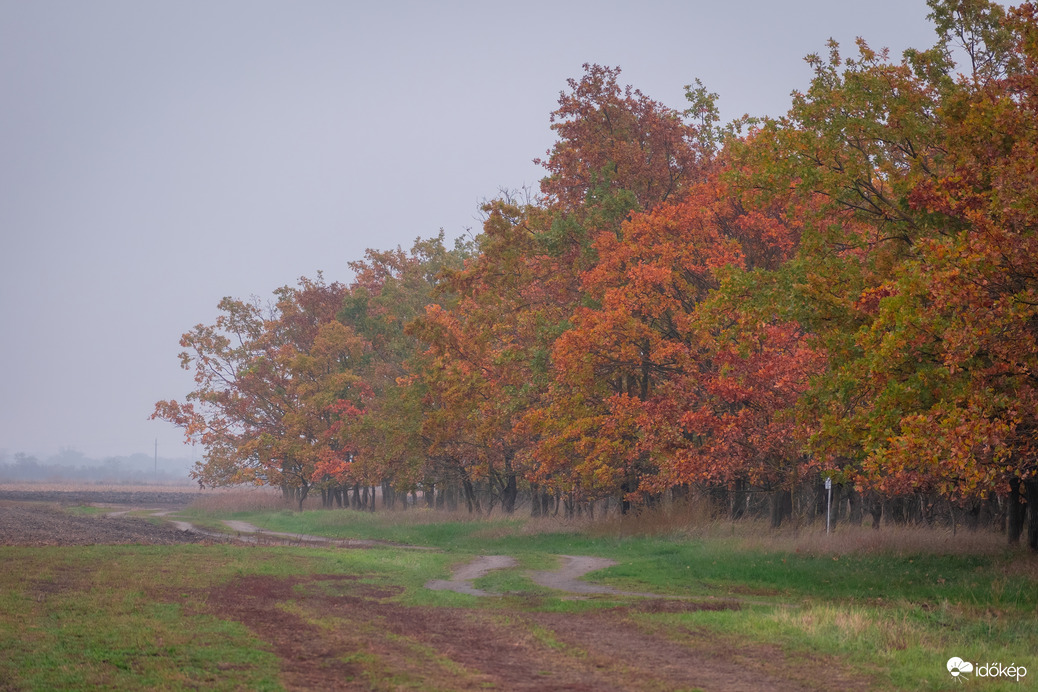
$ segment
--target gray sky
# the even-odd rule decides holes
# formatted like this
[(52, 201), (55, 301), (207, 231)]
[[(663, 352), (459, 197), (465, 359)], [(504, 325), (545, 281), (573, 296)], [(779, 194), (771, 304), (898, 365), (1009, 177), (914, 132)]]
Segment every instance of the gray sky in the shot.
[(178, 368), (179, 336), (198, 322), (212, 322), (221, 296), (269, 296), (272, 290), (323, 269), (326, 279), (348, 281), (347, 261), (361, 258), (366, 247), (389, 248), (444, 229), (450, 239), (475, 226), (480, 201), (507, 189), (536, 184), (542, 173), (530, 160), (545, 153), (553, 141), (548, 118), (568, 77), (580, 78), (583, 62), (622, 67), (622, 81), (671, 106), (682, 108), (683, 86), (698, 77), (719, 96), (723, 116), (782, 114), (788, 108), (790, 91), (807, 87), (811, 72), (801, 59), (835, 37), (851, 54), (855, 35), (898, 56), (905, 47), (929, 47), (934, 41), (924, 0), (699, 1), (466, 3), (71, 0), (0, 0), (0, 369), (0, 451), (48, 454), (69, 446), (95, 457), (151, 451), (157, 437), (161, 456), (189, 455), (172, 425), (147, 420), (157, 399), (182, 397), (191, 387), (190, 375)]

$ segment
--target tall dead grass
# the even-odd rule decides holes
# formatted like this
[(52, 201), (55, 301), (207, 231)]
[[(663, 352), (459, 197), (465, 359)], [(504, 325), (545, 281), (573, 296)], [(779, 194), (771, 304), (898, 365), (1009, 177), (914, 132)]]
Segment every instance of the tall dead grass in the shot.
[(286, 503), (280, 491), (265, 487), (237, 487), (235, 488), (211, 489), (203, 492), (190, 506), (203, 512), (220, 513), (279, 511), (288, 508), (295, 508), (295, 503)]
[(869, 651), (891, 653), (904, 650), (911, 646), (933, 649), (938, 647), (938, 642), (922, 624), (913, 621), (906, 615), (880, 614), (865, 608), (833, 604), (818, 604), (795, 609), (778, 609), (767, 617), (783, 625), (795, 628), (815, 638), (852, 642)]
[[(749, 518), (735, 521), (719, 519), (707, 503), (687, 503), (633, 513), (624, 517), (615, 512), (592, 519), (586, 515), (567, 518), (561, 516), (533, 518), (522, 512), (510, 516), (495, 512), (488, 516), (471, 514), (463, 510), (451, 512), (431, 509), (424, 506), (387, 510), (379, 506), (375, 513), (381, 521), (397, 524), (425, 524), (443, 522), (477, 522), (491, 519), (485, 530), (488, 537), (511, 535), (534, 535), (546, 533), (585, 533), (592, 536), (667, 536), (701, 540), (723, 540), (743, 549), (793, 552), (805, 554), (840, 555), (857, 553), (992, 555), (1005, 553), (1006, 541), (1004, 534), (989, 530), (971, 531), (960, 529), (886, 525), (879, 529), (842, 523), (833, 526), (831, 533), (826, 533), (824, 522), (797, 525), (795, 519), (774, 530), (766, 520)], [(286, 503), (279, 490), (260, 487), (205, 490), (192, 505), (205, 512), (219, 513), (278, 511), (297, 508), (294, 503)], [(320, 509), (320, 496), (307, 498), (304, 509)], [(509, 519), (505, 524), (497, 523), (502, 519)], [(1030, 571), (1038, 572), (1038, 565)]]
[(886, 525), (877, 530), (867, 526), (845, 523), (835, 524), (827, 534), (824, 522), (804, 524), (791, 519), (778, 528), (772, 528), (767, 520), (750, 518), (737, 520), (719, 519), (706, 503), (690, 504), (639, 512), (623, 517), (614, 515), (588, 525), (587, 531), (594, 535), (637, 535), (680, 536), (692, 539), (727, 539), (742, 548), (815, 554), (838, 555), (854, 553), (988, 555), (1005, 553), (1006, 537), (1000, 532), (984, 529), (974, 531), (941, 527)]

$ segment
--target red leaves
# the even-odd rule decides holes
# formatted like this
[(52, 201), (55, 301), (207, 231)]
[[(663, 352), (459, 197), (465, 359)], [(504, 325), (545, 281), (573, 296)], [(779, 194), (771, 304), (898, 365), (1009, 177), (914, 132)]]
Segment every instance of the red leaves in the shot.
[(567, 210), (580, 209), (586, 202), (589, 192), (604, 184), (615, 190), (624, 190), (631, 193), (638, 209), (649, 209), (666, 200), (702, 172), (702, 160), (710, 154), (690, 144), (698, 139), (696, 129), (684, 122), (680, 114), (646, 97), (639, 91), (629, 86), (622, 88), (617, 84), (620, 69), (584, 64), (585, 74), (579, 82), (571, 79), (567, 82), (571, 92), (560, 94), (558, 109), (552, 115), (552, 128), (560, 136), (546, 161), (536, 160), (547, 168), (549, 175), (541, 182), (541, 189), (551, 202)]

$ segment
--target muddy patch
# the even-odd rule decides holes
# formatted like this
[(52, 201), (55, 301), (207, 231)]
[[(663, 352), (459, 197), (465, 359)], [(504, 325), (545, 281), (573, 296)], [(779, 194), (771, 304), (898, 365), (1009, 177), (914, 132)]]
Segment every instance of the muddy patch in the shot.
[(296, 600), (293, 588), (299, 580), (280, 580), (262, 576), (247, 576), (212, 592), (209, 597), (209, 607), (218, 617), (242, 623), (264, 642), (279, 659), (283, 684), (290, 689), (344, 689), (343, 684), (362, 677), (362, 667), (343, 660), (342, 652), (331, 637), (324, 636), (319, 628), (309, 623), (298, 614), (289, 611), (279, 606)]
[(237, 621), (249, 628), (281, 661), (281, 680), (287, 689), (383, 689), (473, 690), (490, 688), (509, 690), (657, 690), (686, 689), (783, 691), (869, 688), (871, 681), (850, 677), (833, 661), (807, 661), (787, 657), (779, 648), (725, 640), (707, 632), (645, 629), (637, 620), (637, 612), (620, 609), (587, 613), (526, 613), (498, 609), (411, 607), (393, 601), (398, 592), (374, 587), (351, 575), (318, 575), (286, 578), (245, 576), (211, 592), (205, 600), (207, 613)]

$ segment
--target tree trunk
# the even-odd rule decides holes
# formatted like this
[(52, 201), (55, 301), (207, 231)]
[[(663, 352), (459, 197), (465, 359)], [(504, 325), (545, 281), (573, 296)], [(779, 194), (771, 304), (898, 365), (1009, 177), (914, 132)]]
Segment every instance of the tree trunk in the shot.
[(480, 504), (475, 492), (472, 482), (467, 477), (463, 481), (463, 488), (469, 514), (475, 513), (477, 514), (481, 514)]
[(1028, 546), (1033, 551), (1038, 552), (1038, 478), (1031, 477), (1025, 482), (1028, 518)]
[(514, 512), (516, 500), (518, 494), (516, 474), (512, 473), (508, 473), (505, 484), (502, 490), (501, 500), (502, 506), (502, 511), (510, 515)]
[(621, 495), (620, 499), (621, 515), (628, 515), (631, 509), (631, 503), (629, 499), (629, 495), (631, 486), (626, 480), (621, 485)]
[(1010, 545), (1017, 545), (1023, 530), (1026, 507), (1021, 501), (1021, 482), (1018, 477), (1014, 477), (1009, 480), (1010, 490), (1008, 501), (1008, 522), (1007, 531), (1008, 541)]
[(791, 513), (792, 505), (791, 498), (789, 490), (777, 490), (770, 493), (771, 506), (770, 510), (771, 528), (779, 528), (784, 518), (788, 517)]
[(847, 490), (848, 504), (848, 522), (855, 526), (860, 526), (862, 521), (862, 498), (860, 493), (852, 487)]
[(731, 521), (739, 519), (744, 515), (748, 498), (748, 494), (746, 491), (746, 481), (742, 479), (738, 479), (734, 482), (734, 486), (729, 494), (730, 506), (729, 511)]
[(883, 506), (875, 491), (869, 491), (863, 499), (868, 512), (872, 518), (872, 528), (877, 531), (880, 527), (883, 511)]
[(539, 485), (531, 482), (530, 484), (531, 494), (531, 518), (536, 518), (541, 516), (541, 506), (540, 499), (538, 495), (539, 489)]

